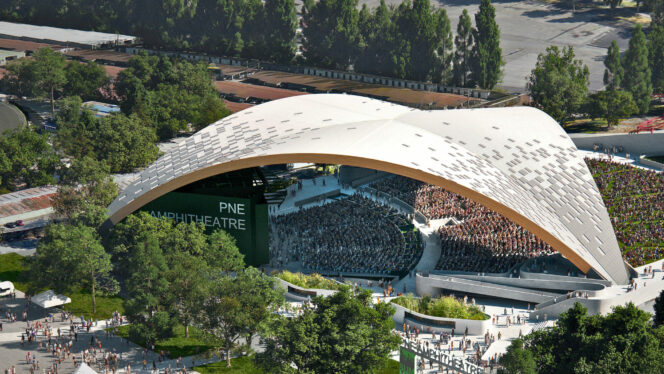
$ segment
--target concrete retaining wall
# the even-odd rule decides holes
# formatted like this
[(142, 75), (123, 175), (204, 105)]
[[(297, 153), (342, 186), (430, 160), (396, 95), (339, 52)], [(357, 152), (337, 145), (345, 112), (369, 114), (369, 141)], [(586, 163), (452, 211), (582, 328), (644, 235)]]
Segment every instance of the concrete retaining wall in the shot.
[(639, 164), (653, 168), (657, 170), (664, 171), (664, 164), (652, 160), (646, 159), (643, 155), (639, 157)]
[(593, 145), (599, 145), (601, 150), (612, 147), (622, 147), (624, 153), (629, 153), (635, 157), (642, 154), (649, 155), (664, 155), (664, 131), (660, 131), (652, 134), (648, 133), (634, 134), (570, 134), (570, 137), (578, 149), (593, 150)]
[(287, 297), (299, 301), (304, 301), (312, 299), (316, 296), (328, 296), (332, 295), (337, 292), (336, 290), (316, 289), (309, 289), (300, 287), (292, 284), (279, 278), (275, 278), (278, 280), (277, 287), (281, 287), (286, 293)]
[[(449, 332), (453, 328), (455, 329), (455, 333), (463, 334), (463, 333), (467, 327), (469, 335), (481, 335), (491, 328), (492, 323), (490, 318), (485, 320), (474, 320), (447, 318), (435, 317), (422, 314), (413, 311), (395, 303), (390, 303), (395, 307), (396, 311), (392, 318), (397, 326), (401, 326), (405, 323), (411, 326), (417, 326), (421, 331), (425, 331), (428, 325), (430, 331), (438, 333), (444, 331)], [(451, 327), (442, 327), (434, 326), (425, 322), (428, 320), (434, 322), (443, 322), (449, 324)], [(411, 319), (406, 319), (406, 313), (410, 313), (411, 315), (424, 319), (422, 322)]]

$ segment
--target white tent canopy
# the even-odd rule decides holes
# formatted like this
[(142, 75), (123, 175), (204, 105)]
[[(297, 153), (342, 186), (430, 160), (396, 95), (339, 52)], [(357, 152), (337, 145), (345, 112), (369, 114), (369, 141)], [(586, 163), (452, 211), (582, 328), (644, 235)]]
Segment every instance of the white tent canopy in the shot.
[(71, 299), (63, 295), (59, 295), (50, 289), (31, 298), (31, 302), (45, 309), (54, 307), (66, 304), (71, 303)]
[(76, 369), (73, 373), (74, 374), (96, 374), (98, 373), (84, 363), (81, 363)]
[(14, 291), (14, 286), (12, 282), (8, 281), (3, 281), (1, 282), (0, 283), (0, 296), (4, 296), (9, 295)]

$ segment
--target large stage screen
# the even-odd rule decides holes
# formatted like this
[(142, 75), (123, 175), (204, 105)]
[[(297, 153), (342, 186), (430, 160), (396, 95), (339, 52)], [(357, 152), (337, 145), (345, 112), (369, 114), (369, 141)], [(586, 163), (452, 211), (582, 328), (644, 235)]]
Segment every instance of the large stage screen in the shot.
[(245, 256), (245, 261), (248, 265), (257, 266), (267, 263), (269, 259), (268, 240), (268, 227), (267, 206), (263, 204), (256, 204), (250, 199), (178, 192), (171, 192), (158, 198), (139, 209), (147, 212), (154, 217), (174, 220), (178, 222), (192, 222), (201, 223), (206, 227), (206, 232), (210, 233), (217, 229), (225, 230), (235, 238), (239, 249)]

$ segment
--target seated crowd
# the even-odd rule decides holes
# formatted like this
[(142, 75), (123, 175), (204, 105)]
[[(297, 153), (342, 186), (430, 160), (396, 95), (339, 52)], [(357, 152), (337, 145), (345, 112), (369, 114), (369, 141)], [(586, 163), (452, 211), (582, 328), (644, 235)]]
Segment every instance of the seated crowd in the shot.
[(392, 208), (377, 203), (360, 195), (355, 195), (320, 206), (315, 206), (284, 215), (271, 217), (270, 230), (270, 249), (273, 266), (282, 266), (291, 261), (300, 261), (305, 269), (312, 271), (350, 272), (379, 274), (408, 271), (413, 268), (421, 256), (424, 246), (419, 234), (413, 231), (405, 217)]
[(615, 162), (595, 159), (586, 159), (587, 164), (601, 193), (614, 227), (615, 232), (625, 259), (633, 266), (640, 266), (664, 256), (664, 174), (654, 172)]
[(441, 227), (438, 232), (441, 238), (442, 252), (436, 268), (440, 270), (450, 270), (491, 273), (508, 271), (510, 267), (529, 258), (554, 253), (551, 247), (517, 224), (473, 201), (435, 186), (426, 184), (400, 176), (392, 176), (371, 185), (374, 189), (396, 197), (411, 205), (429, 219), (452, 218), (462, 222), (460, 224)]

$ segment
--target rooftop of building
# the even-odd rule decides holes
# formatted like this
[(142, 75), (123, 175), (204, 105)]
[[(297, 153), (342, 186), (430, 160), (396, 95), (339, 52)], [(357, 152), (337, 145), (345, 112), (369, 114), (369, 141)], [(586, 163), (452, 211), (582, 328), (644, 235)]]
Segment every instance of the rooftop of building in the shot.
[(232, 81), (215, 81), (214, 84), (216, 89), (221, 93), (234, 96), (245, 99), (254, 98), (264, 100), (274, 100), (293, 96), (297, 96), (307, 94), (303, 92), (266, 86), (256, 85)]
[(457, 106), (469, 100), (478, 100), (460, 95), (445, 93), (416, 90), (405, 88), (399, 88), (339, 79), (274, 71), (262, 71), (251, 75), (250, 79), (277, 86), (290, 85), (304, 86), (320, 92), (340, 92), (355, 93), (363, 96), (367, 96), (413, 107), (423, 107), (435, 109), (441, 109), (451, 106)]
[(8, 22), (0, 21), (0, 36), (10, 38), (50, 43), (55, 43), (69, 45), (73, 44), (78, 45), (83, 45), (91, 47), (95, 47), (106, 44), (119, 44), (132, 43), (136, 41), (136, 37), (127, 35), (78, 30), (26, 24)]
[(50, 208), (52, 207), (52, 199), (57, 192), (57, 187), (53, 186), (46, 186), (27, 189), (0, 195), (0, 218), (10, 217), (33, 211)]

